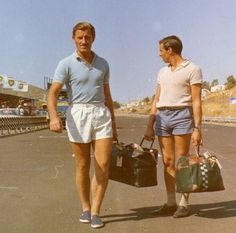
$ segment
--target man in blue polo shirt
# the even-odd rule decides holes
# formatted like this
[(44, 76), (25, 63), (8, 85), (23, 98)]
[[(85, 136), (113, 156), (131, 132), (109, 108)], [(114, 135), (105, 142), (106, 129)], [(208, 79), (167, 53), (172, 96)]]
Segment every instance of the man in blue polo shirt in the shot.
[[(80, 219), (81, 222), (90, 223), (93, 228), (103, 227), (104, 225), (99, 215), (100, 209), (108, 182), (108, 173), (113, 139), (117, 138), (113, 105), (109, 84), (109, 66), (106, 60), (98, 56), (91, 50), (95, 37), (95, 29), (90, 23), (84, 22), (80, 22), (74, 26), (72, 36), (77, 50), (71, 55), (60, 61), (56, 69), (52, 84), (48, 94), (48, 108), (50, 119), (50, 130), (56, 132), (62, 132), (62, 123), (56, 111), (57, 101), (58, 96), (63, 86), (66, 85), (70, 105), (66, 114), (66, 126), (70, 143), (76, 158), (76, 183), (82, 206), (82, 213)], [(92, 201), (90, 201), (90, 179), (89, 175), (90, 165), (90, 147), (92, 146), (94, 153), (95, 172), (91, 184)]]

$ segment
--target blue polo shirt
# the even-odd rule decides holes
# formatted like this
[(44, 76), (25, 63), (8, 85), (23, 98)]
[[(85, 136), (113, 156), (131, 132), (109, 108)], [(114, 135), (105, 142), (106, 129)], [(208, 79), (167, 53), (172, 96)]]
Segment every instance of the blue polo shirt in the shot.
[(67, 57), (60, 61), (57, 67), (53, 78), (53, 82), (58, 82), (64, 85), (65, 83), (67, 90), (68, 96), (68, 100), (70, 104), (75, 103), (104, 103), (104, 84), (109, 82), (109, 66), (108, 62), (104, 59), (95, 54), (93, 61), (90, 65), (86, 63), (78, 56), (75, 51), (73, 54)]

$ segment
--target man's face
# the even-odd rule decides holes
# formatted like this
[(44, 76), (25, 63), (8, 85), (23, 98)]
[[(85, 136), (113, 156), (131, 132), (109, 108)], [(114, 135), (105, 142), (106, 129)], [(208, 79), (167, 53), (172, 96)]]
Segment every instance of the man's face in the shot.
[(93, 37), (91, 31), (88, 29), (84, 29), (86, 30), (77, 30), (74, 35), (73, 38), (75, 42), (76, 47), (79, 52), (82, 53), (90, 52), (91, 50), (92, 45), (93, 41)]
[(171, 50), (170, 48), (166, 49), (165, 49), (163, 44), (160, 44), (159, 47), (159, 55), (165, 63), (169, 63), (170, 56), (171, 52), (170, 50)]

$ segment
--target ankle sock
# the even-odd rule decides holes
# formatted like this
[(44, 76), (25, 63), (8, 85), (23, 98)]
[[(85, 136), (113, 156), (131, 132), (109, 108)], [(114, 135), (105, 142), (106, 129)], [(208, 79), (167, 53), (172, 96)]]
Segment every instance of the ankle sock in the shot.
[(179, 206), (183, 206), (187, 208), (187, 207), (189, 203), (188, 204), (189, 196), (191, 194), (187, 193), (182, 193), (181, 198), (179, 205)]

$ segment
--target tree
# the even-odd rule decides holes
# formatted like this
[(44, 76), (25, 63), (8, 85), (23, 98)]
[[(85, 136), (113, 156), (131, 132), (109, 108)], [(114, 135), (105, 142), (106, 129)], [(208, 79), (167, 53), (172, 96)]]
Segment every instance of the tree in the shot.
[(142, 101), (146, 103), (146, 104), (149, 103), (150, 100), (149, 97), (145, 97)]
[(121, 106), (119, 102), (115, 101), (113, 101), (113, 105), (114, 109), (117, 109), (121, 107), (119, 106)]
[(218, 79), (214, 79), (211, 83), (211, 87), (218, 85), (219, 85), (219, 83)]
[(205, 81), (202, 83), (202, 89), (205, 89), (210, 90), (210, 86), (209, 82)]
[(236, 87), (236, 80), (233, 75), (231, 75), (227, 77), (227, 82), (225, 83), (226, 87), (226, 89), (230, 89), (234, 87), (235, 85)]

